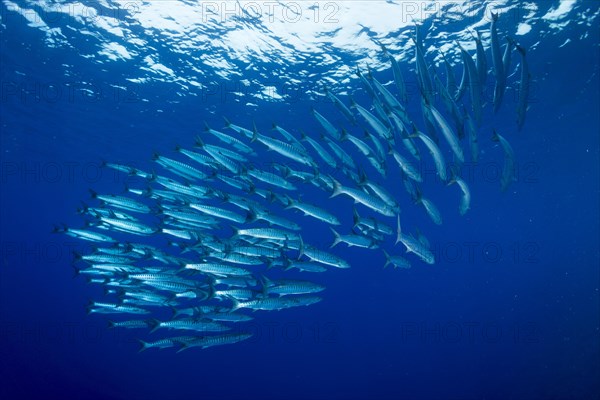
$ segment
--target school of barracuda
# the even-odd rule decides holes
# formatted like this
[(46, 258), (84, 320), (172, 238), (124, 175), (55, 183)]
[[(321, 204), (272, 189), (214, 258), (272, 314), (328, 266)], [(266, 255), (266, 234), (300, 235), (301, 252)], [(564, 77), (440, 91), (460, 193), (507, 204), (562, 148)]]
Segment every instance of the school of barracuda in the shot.
[[(270, 311), (315, 304), (321, 300), (322, 285), (306, 279), (270, 279), (266, 276), (272, 269), (301, 271), (300, 276), (313, 276), (333, 268), (350, 268), (350, 263), (328, 249), (322, 249), (302, 236), (302, 224), (291, 220), (298, 211), (331, 229), (334, 247), (341, 243), (373, 250), (389, 240), (399, 246), (395, 255), (383, 249), (387, 265), (408, 269), (415, 260), (434, 265), (435, 260), (426, 238), (417, 230), (413, 235), (400, 228), (400, 206), (383, 184), (403, 182), (408, 195), (439, 225), (443, 218), (432, 200), (422, 195), (420, 165), (432, 163), (442, 185), (456, 184), (460, 191), (457, 197), (458, 211), (462, 216), (471, 208), (469, 185), (457, 174), (466, 157), (461, 143), (466, 141), (472, 162), (478, 161), (478, 128), (481, 123), (483, 104), (482, 91), (489, 77), (485, 49), (478, 32), (475, 59), (458, 44), (463, 63), (462, 78), (457, 85), (452, 65), (442, 53), (446, 84), (426, 61), (424, 45), (418, 31), (413, 40), (424, 130), (420, 130), (406, 112), (408, 93), (400, 64), (382, 44), (382, 54), (390, 61), (395, 82), (389, 88), (368, 71), (355, 70), (373, 103), (369, 108), (351, 101), (349, 106), (328, 89), (324, 93), (347, 119), (348, 127), (337, 127), (314, 108), (311, 112), (323, 129), (319, 134), (293, 133), (276, 124), (270, 134), (258, 132), (256, 126), (245, 128), (227, 121), (222, 133), (207, 126), (192, 149), (177, 147), (174, 155), (155, 154), (154, 160), (161, 168), (149, 173), (130, 166), (110, 163), (104, 165), (146, 182), (141, 188), (128, 187), (126, 195), (92, 193), (96, 206), (83, 206), (79, 211), (86, 219), (85, 228), (56, 228), (60, 232), (93, 243), (93, 252), (76, 255), (76, 272), (104, 288), (110, 300), (90, 303), (89, 313), (118, 314), (110, 326), (163, 332), (166, 336), (153, 341), (143, 340), (141, 348), (202, 348), (239, 342), (252, 337), (240, 327), (253, 318), (250, 311)], [(493, 100), (488, 106), (496, 112), (501, 107), (514, 48), (521, 54), (517, 126), (523, 127), (531, 78), (524, 49), (508, 37), (503, 52), (496, 27), (497, 15), (493, 15), (490, 35), (494, 84)], [(313, 185), (331, 196), (351, 197), (347, 209), (328, 210), (326, 204), (313, 204), (301, 200), (302, 185)], [(515, 154), (506, 138), (494, 131), (491, 136), (503, 153), (502, 191), (515, 180)], [(271, 168), (258, 168), (256, 150), (269, 150)], [(338, 215), (353, 215), (354, 227), (342, 227)], [(167, 240), (169, 251), (146, 242)], [(320, 172), (327, 166), (339, 172), (336, 177)], [(347, 150), (354, 148), (362, 157), (352, 157)], [(447, 167), (449, 156), (455, 168)], [(168, 315), (172, 317), (159, 319), (155, 315)]]

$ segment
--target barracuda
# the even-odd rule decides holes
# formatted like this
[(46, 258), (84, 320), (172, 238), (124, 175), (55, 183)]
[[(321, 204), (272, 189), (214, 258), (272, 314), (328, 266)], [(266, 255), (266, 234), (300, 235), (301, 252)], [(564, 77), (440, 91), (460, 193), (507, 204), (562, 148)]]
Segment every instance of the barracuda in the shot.
[(115, 227), (127, 232), (139, 235), (149, 235), (157, 232), (157, 228), (150, 227), (141, 223), (131, 221), (123, 220), (101, 216), (100, 219), (103, 222), (107, 224)]
[(75, 238), (79, 238), (84, 240), (96, 242), (117, 243), (117, 241), (110, 236), (91, 231), (79, 229), (75, 229), (66, 227), (59, 227), (55, 226), (53, 232), (56, 233), (64, 233)]
[(435, 259), (433, 253), (420, 242), (413, 237), (409, 235), (402, 233), (400, 223), (400, 218), (398, 214), (397, 219), (397, 233), (396, 244), (401, 243), (406, 247), (406, 253), (413, 253), (426, 263), (431, 264), (435, 264)]
[(414, 136), (419, 138), (425, 144), (433, 158), (436, 168), (438, 176), (442, 181), (446, 181), (447, 179), (446, 167), (444, 158), (438, 146), (429, 137), (422, 133), (417, 131)]
[(445, 138), (453, 152), (459, 162), (464, 162), (464, 157), (463, 152), (457, 137), (450, 127), (448, 123), (445, 119), (440, 113), (434, 106), (428, 106), (431, 112), (434, 119), (442, 132), (444, 138)]
[(492, 134), (492, 141), (499, 143), (503, 150), (504, 154), (504, 161), (501, 180), (501, 190), (505, 192), (512, 182), (516, 181), (516, 172), (515, 155), (511, 145), (504, 137), (496, 133), (495, 129)]
[(331, 197), (335, 197), (341, 194), (344, 194), (350, 197), (356, 201), (381, 214), (387, 216), (394, 216), (395, 214), (392, 207), (388, 206), (385, 202), (374, 196), (372, 196), (359, 189), (342, 186), (338, 181), (332, 178), (334, 187)]
[(146, 205), (129, 198), (121, 196), (99, 194), (92, 190), (90, 191), (92, 198), (95, 198), (113, 206), (116, 207), (131, 211), (143, 213), (147, 213), (151, 212), (151, 208)]
[(260, 134), (255, 130), (251, 141), (258, 141), (268, 147), (268, 148), (289, 159), (308, 166), (314, 166), (316, 165), (312, 158), (307, 154), (303, 148), (299, 148), (289, 143), (283, 142)]
[(295, 208), (303, 212), (305, 216), (310, 216), (321, 221), (334, 225), (339, 225), (340, 223), (336, 216), (321, 208), (315, 205), (310, 204), (294, 200), (289, 197), (287, 197), (288, 204), (286, 208), (287, 209)]
[(225, 264), (221, 263), (200, 263), (196, 264), (186, 264), (185, 267), (187, 269), (195, 270), (212, 275), (220, 276), (224, 277), (231, 276), (250, 276), (251, 272), (246, 269)]
[(311, 296), (293, 297), (285, 296), (284, 297), (259, 299), (245, 302), (240, 302), (234, 299), (233, 302), (232, 310), (236, 310), (246, 308), (250, 309), (254, 311), (260, 310), (267, 311), (273, 311), (287, 308), (311, 305), (321, 301), (321, 297)]
[(340, 135), (338, 131), (329, 121), (313, 108), (311, 109), (313, 115), (321, 125), (324, 129), (331, 137), (332, 138), (339, 141)]
[(178, 352), (182, 351), (189, 348), (195, 347), (199, 347), (203, 349), (210, 347), (221, 345), (236, 343), (249, 339), (253, 335), (248, 333), (236, 333), (238, 334), (233, 334), (214, 336), (209, 336), (196, 338), (193, 340), (183, 343), (181, 348)]
[(205, 121), (205, 131), (225, 143), (233, 146), (237, 150), (246, 153), (250, 154), (254, 154), (254, 150), (249, 146), (244, 143), (238, 139), (223, 133), (210, 128), (210, 127)]

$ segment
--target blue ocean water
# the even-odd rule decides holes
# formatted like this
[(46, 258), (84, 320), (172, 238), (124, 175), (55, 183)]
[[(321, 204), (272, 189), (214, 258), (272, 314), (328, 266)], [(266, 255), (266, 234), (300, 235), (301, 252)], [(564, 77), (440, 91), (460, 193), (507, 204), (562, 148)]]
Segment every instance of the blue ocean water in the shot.
[[(596, 1), (484, 2), (441, 2), (422, 10), (422, 2), (322, 2), (312, 6), (291, 2), (267, 12), (266, 4), (190, 2), (44, 2), (2, 1), (0, 26), (1, 108), (0, 239), (2, 256), (0, 274), (0, 395), (4, 398), (183, 398), (230, 399), (246, 398), (351, 399), (592, 399), (600, 395), (600, 273), (600, 201), (599, 7)], [(152, 153), (172, 155), (176, 144), (189, 149), (207, 124), (222, 129), (224, 116), (239, 125), (268, 132), (274, 122), (297, 134), (302, 130), (316, 137), (322, 129), (310, 114), (312, 106), (339, 126), (345, 121), (334, 106), (321, 95), (324, 83), (349, 105), (349, 94), (361, 105), (369, 100), (353, 70), (371, 65), (375, 77), (386, 84), (394, 78), (376, 41), (382, 42), (399, 58), (412, 89), (408, 111), (421, 123), (410, 38), (414, 28), (409, 15), (422, 22), (429, 63), (440, 63), (437, 50), (456, 51), (453, 40), (460, 40), (473, 55), (474, 45), (469, 29), (488, 33), (490, 9), (502, 11), (498, 29), (525, 46), (533, 81), (525, 126), (519, 132), (515, 123), (520, 56), (515, 51), (503, 110), (493, 116), (488, 104), (479, 133), (481, 160), (467, 175), (472, 195), (471, 209), (463, 218), (458, 214), (459, 188), (431, 184), (426, 192), (442, 212), (444, 223), (437, 227), (405, 194), (400, 177), (375, 178), (400, 198), (403, 227), (425, 233), (437, 258), (433, 266), (413, 258), (410, 270), (385, 268), (382, 251), (339, 247), (333, 250), (353, 264), (350, 269), (328, 271), (309, 278), (326, 286), (319, 304), (275, 312), (257, 312), (250, 328), (254, 336), (243, 343), (178, 353), (170, 349), (139, 352), (138, 338), (152, 334), (107, 329), (108, 316), (85, 314), (89, 300), (102, 300), (102, 290), (72, 275), (73, 238), (51, 233), (55, 223), (81, 228), (82, 220), (75, 210), (90, 199), (89, 188), (101, 193), (123, 193), (128, 177), (100, 167), (102, 161), (121, 162), (153, 170)], [(498, 173), (503, 151), (489, 139), (494, 128), (510, 141), (517, 156), (517, 181), (502, 193)], [(352, 202), (346, 198), (332, 199), (312, 186), (303, 185), (303, 198), (335, 211), (346, 225), (352, 221)], [(303, 234), (316, 244), (328, 248), (334, 237), (324, 226), (297, 215)], [(454, 53), (457, 79), (462, 65)], [(429, 164), (428, 176), (433, 183), (435, 171)]]

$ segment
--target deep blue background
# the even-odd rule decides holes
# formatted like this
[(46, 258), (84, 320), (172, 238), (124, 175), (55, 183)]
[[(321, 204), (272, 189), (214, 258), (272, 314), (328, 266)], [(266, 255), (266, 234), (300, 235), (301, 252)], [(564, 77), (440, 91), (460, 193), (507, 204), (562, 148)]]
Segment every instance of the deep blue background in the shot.
[[(308, 116), (313, 101), (301, 95), (291, 105), (260, 101), (256, 109), (215, 95), (181, 97), (167, 84), (133, 85), (120, 81), (118, 67), (99, 72), (98, 65), (81, 59), (75, 50), (45, 48), (41, 33), (13, 20), (2, 32), (0, 56), (2, 60), (0, 215), (2, 254), (0, 273), (0, 396), (5, 399), (25, 396), (132, 398), (493, 398), (592, 398), (600, 394), (599, 301), (599, 71), (598, 27), (574, 26), (544, 40), (528, 55), (535, 82), (525, 128), (518, 134), (514, 122), (514, 92), (508, 92), (503, 113), (488, 120), (479, 134), (485, 160), (501, 162), (501, 150), (488, 140), (492, 126), (510, 140), (517, 154), (521, 175), (508, 192), (500, 194), (498, 182), (486, 178), (477, 169), (471, 184), (473, 207), (463, 219), (457, 215), (458, 188), (432, 188), (431, 196), (444, 214), (444, 224), (437, 228), (415, 207), (402, 214), (407, 227), (419, 226), (438, 251), (439, 262), (430, 266), (414, 261), (412, 270), (382, 269), (383, 257), (380, 252), (338, 249), (354, 266), (349, 270), (333, 270), (314, 278), (327, 286), (323, 302), (311, 307), (257, 315), (254, 339), (240, 344), (178, 354), (168, 350), (137, 353), (136, 335), (106, 329), (106, 317), (84, 314), (89, 298), (102, 298), (99, 289), (73, 277), (68, 239), (50, 233), (56, 222), (78, 227), (82, 220), (74, 213), (81, 200), (89, 201), (88, 187), (115, 194), (122, 190), (125, 178), (97, 168), (102, 159), (132, 163), (149, 169), (152, 151), (170, 152), (176, 144), (191, 146), (204, 120), (219, 128), (223, 115), (246, 127), (255, 119), (262, 130), (277, 122), (291, 130), (315, 131), (318, 127)], [(98, 100), (67, 95), (67, 85), (93, 83)], [(332, 236), (307, 222), (306, 229), (315, 242), (329, 243)], [(64, 78), (62, 64), (76, 64), (76, 76)], [(335, 120), (335, 109), (328, 103), (318, 107)], [(389, 186), (401, 193), (400, 180), (389, 177)], [(107, 82), (128, 86), (128, 92), (114, 91)], [(533, 45), (539, 32), (530, 32), (523, 44)], [(330, 203), (350, 209), (351, 203), (340, 198)], [(568, 37), (575, 39), (568, 46), (557, 48)], [(472, 259), (466, 252), (471, 242), (475, 248)], [(311, 188), (306, 196), (320, 198)], [(584, 29), (593, 33), (579, 40)], [(495, 250), (503, 252), (497, 261), (493, 254)], [(42, 94), (38, 102), (31, 91)]]

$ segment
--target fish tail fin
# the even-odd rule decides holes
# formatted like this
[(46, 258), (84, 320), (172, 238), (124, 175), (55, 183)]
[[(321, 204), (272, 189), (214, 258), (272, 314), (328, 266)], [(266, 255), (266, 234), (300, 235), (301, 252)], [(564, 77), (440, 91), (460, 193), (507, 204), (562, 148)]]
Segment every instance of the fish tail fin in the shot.
[(230, 301), (231, 299), (232, 305), (230, 309), (230, 312), (232, 312), (237, 310), (242, 307), (241, 306), (240, 302), (236, 299), (232, 297), (229, 297)]
[(283, 266), (283, 270), (286, 271), (287, 271), (293, 268), (294, 266), (294, 265), (291, 259), (286, 258), (285, 265)]
[(252, 136), (251, 141), (251, 142), (255, 142), (258, 136), (258, 133), (256, 125), (254, 123)]
[(284, 178), (289, 178), (291, 174), (291, 170), (288, 166), (284, 165), (281, 167), (284, 167), (280, 170), (282, 173)]
[(207, 132), (211, 130), (211, 129), (207, 122), (206, 121), (202, 121), (204, 122), (205, 131)]
[(389, 141), (386, 141), (386, 142), (388, 149), (388, 153), (386, 154), (393, 155), (394, 155), (395, 150), (396, 151), (392, 145)]
[(330, 247), (331, 248), (335, 247), (338, 244), (342, 241), (340, 236), (339, 233), (332, 228), (330, 227), (331, 232), (334, 234), (334, 240)]
[(200, 135), (196, 135), (195, 138), (195, 146), (200, 148), (204, 147), (204, 143), (201, 138)]
[(289, 209), (295, 206), (295, 202), (289, 195), (285, 194), (284, 193), (284, 197), (288, 203), (288, 204), (285, 208), (285, 209)]
[(271, 203), (273, 203), (277, 198), (272, 190), (267, 190), (265, 199), (266, 199)]
[(413, 126), (413, 130), (412, 133), (409, 133), (406, 138), (412, 139), (419, 138), (419, 133), (415, 126)]
[(365, 65), (367, 66), (367, 77), (370, 81), (371, 80), (373, 79), (372, 72), (372, 71), (369, 64)]
[(91, 300), (90, 300), (86, 307), (86, 314), (89, 315), (94, 312), (94, 306)]
[(299, 235), (299, 242), (300, 240), (299, 251), (298, 259), (299, 261), (304, 253), (304, 242), (301, 235)]
[(268, 278), (264, 275), (261, 275), (261, 283), (264, 289), (268, 288), (269, 287), (274, 286), (273, 281)]
[(401, 227), (400, 218), (400, 214), (397, 214), (397, 234), (395, 244), (396, 246), (400, 241), (401, 243)]
[(160, 328), (160, 321), (156, 319), (153, 318), (148, 321), (149, 325), (153, 326), (152, 327), (152, 330), (151, 328), (150, 333), (152, 333), (156, 331), (156, 330)]
[(266, 258), (265, 261), (266, 265), (266, 269), (269, 270), (273, 268), (274, 266), (274, 260), (270, 258)]
[(231, 123), (229, 119), (225, 117), (223, 117), (223, 118), (225, 122), (225, 128), (230, 128), (232, 124)]
[(355, 183), (359, 186), (364, 186), (367, 184), (368, 180), (367, 176), (363, 169), (362, 170), (361, 166), (357, 166), (358, 174), (358, 181)]
[(415, 186), (415, 194), (414, 203), (417, 204), (421, 203), (423, 198), (421, 189), (417, 186)]
[(359, 224), (360, 220), (360, 215), (359, 215), (357, 210), (356, 207), (353, 207), (353, 228), (354, 228)]
[(344, 129), (346, 128), (341, 128), (341, 132), (339, 140), (340, 142), (348, 139), (348, 132)]
[(450, 178), (447, 183), (447, 186), (449, 186), (455, 183), (457, 183), (456, 182), (458, 175), (457, 167), (454, 163), (454, 165), (450, 166), (449, 171), (450, 169)]
[(491, 12), (492, 19), (494, 22), (498, 20), (499, 14), (497, 13)]
[(382, 249), (384, 254), (386, 258), (386, 263), (385, 261), (384, 268), (385, 268), (391, 263), (390, 256), (385, 249)]
[(138, 339), (139, 342), (141, 346), (139, 350), (138, 349), (138, 353), (140, 353), (145, 350), (146, 350), (151, 347), (149, 343), (144, 341), (140, 339)]
[(200, 290), (200, 289), (193, 291), (197, 294), (195, 295), (202, 300), (206, 300), (213, 299), (215, 295), (215, 289), (213, 284), (209, 284), (208, 290)]
[(256, 193), (256, 187), (252, 181), (248, 182), (248, 189), (246, 190), (248, 194), (252, 194)]
[(82, 254), (76, 251), (74, 251), (72, 252), (74, 259), (74, 261), (78, 261), (83, 260), (82, 255)]
[(498, 142), (499, 141), (499, 137), (495, 129), (494, 129), (492, 133), (492, 135), (491, 140), (495, 142)]
[[(355, 109), (356, 109), (357, 104), (354, 100), (352, 96), (350, 96), (350, 108)], [(358, 72), (358, 68), (357, 66), (357, 70)]]
[(92, 189), (89, 189), (89, 190), (91, 197), (95, 199), (95, 197), (96, 199), (98, 195), (99, 194)]
[(251, 207), (250, 207), (247, 212), (246, 221), (244, 222), (249, 223), (256, 221), (258, 218), (258, 216), (255, 209)]
[(341, 194), (342, 194), (342, 187), (340, 183), (336, 180), (333, 177), (329, 176), (331, 179), (333, 183), (333, 191), (331, 196), (329, 197), (331, 198), (335, 197)]
[(109, 319), (108, 324), (108, 328), (114, 328), (116, 325), (115, 321), (110, 321)]

